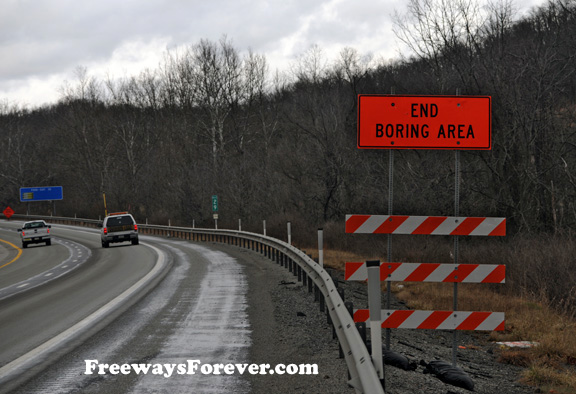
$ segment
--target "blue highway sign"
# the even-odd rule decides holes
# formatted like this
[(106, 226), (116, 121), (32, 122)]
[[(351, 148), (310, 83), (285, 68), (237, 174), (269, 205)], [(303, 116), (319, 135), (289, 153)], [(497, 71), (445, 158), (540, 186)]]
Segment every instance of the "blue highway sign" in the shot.
[(48, 186), (46, 187), (32, 187), (20, 188), (20, 202), (42, 201), (63, 200), (63, 190), (62, 186)]

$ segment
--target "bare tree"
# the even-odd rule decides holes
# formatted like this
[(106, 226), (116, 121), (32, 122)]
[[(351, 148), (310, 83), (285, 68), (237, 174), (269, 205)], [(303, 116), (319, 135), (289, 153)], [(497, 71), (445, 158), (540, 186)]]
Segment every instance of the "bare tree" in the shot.
[(433, 72), (437, 82), (439, 91), (443, 93), (454, 86), (450, 81), (451, 69), (455, 70), (460, 80), (459, 86), (470, 86), (470, 82), (477, 83), (474, 68), (475, 52), (481, 39), (481, 28), (484, 23), (486, 16), (482, 13), (477, 0), (410, 0), (408, 4), (408, 10), (406, 14), (395, 13), (394, 33), (409, 49), (414, 56), (426, 62)]

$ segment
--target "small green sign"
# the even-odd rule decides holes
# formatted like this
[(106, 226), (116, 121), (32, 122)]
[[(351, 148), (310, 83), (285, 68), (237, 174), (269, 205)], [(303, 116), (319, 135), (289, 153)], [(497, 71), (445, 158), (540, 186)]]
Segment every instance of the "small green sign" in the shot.
[(218, 210), (218, 197), (217, 195), (213, 195), (212, 198), (212, 210), (213, 212), (217, 212)]

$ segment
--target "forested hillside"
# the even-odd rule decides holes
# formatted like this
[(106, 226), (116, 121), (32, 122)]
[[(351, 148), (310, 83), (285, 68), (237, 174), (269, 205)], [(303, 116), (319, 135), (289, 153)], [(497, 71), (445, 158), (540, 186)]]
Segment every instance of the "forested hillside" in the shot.
[[(272, 225), (291, 219), (314, 229), (329, 222), (343, 222), (346, 213), (387, 213), (388, 161), (387, 151), (356, 149), (357, 94), (492, 95), (493, 143), (492, 151), (464, 151), (461, 156), (462, 176), (460, 212), (464, 216), (507, 216), (509, 232), (560, 232), (572, 229), (576, 222), (576, 1), (556, 0), (518, 20), (510, 2), (484, 9), (470, 1), (411, 0), (408, 13), (396, 16), (395, 34), (412, 50), (411, 55), (393, 62), (370, 58), (354, 49), (344, 48), (337, 59), (328, 59), (319, 47), (310, 48), (287, 72), (271, 71), (264, 56), (254, 53), (240, 54), (230, 38), (192, 43), (184, 50), (165, 52), (162, 64), (137, 76), (100, 81), (90, 76), (90, 70), (78, 68), (76, 80), (64, 86), (59, 103), (33, 110), (9, 103), (0, 107), (0, 202), (23, 214), (27, 209), (18, 199), (20, 186), (63, 185), (65, 199), (57, 204), (58, 214), (93, 218), (103, 214), (103, 191), (110, 211), (129, 210), (140, 220), (162, 224), (212, 226), (211, 195), (218, 194), (221, 227), (235, 227), (240, 217), (244, 228), (259, 226), (264, 218)], [(453, 214), (454, 158), (452, 152), (399, 150), (395, 156), (395, 214), (449, 215)], [(37, 203), (30, 206), (31, 213), (51, 213), (51, 204)]]

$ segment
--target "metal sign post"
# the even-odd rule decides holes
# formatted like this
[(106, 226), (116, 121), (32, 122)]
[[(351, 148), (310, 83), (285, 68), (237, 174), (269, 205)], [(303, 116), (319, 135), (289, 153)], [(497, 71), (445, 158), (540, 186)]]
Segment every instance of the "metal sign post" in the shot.
[[(454, 214), (455, 217), (459, 217), (460, 184), (460, 150), (455, 150), (455, 181)], [(453, 366), (457, 366), (458, 331), (454, 329), (453, 334), (452, 361)], [(453, 290), (453, 310), (458, 311), (458, 283), (454, 281)], [(454, 238), (454, 264), (458, 264), (459, 260), (459, 239), (457, 234)], [(460, 89), (457, 89), (456, 94), (460, 96)]]
[[(455, 151), (455, 217), (459, 217), (459, 208), (460, 186), (460, 151)], [(455, 366), (457, 365), (457, 353), (458, 333), (455, 329), (453, 332), (452, 364)], [(453, 310), (456, 311), (458, 310), (458, 282), (454, 282), (453, 289)], [(458, 252), (459, 252), (458, 235), (454, 235), (454, 264), (458, 264), (459, 259)]]
[(215, 222), (215, 229), (218, 229), (218, 217), (219, 219), (218, 210), (218, 196), (216, 195), (212, 195), (212, 206), (213, 218)]
[[(393, 183), (394, 161), (394, 150), (390, 149), (389, 152), (389, 189), (388, 214), (392, 216), (393, 204)], [(387, 234), (387, 261), (388, 263), (392, 262), (392, 234)], [(392, 283), (388, 281), (387, 286), (387, 298), (386, 305), (387, 309), (391, 309), (391, 296), (392, 298), (391, 289)], [(391, 330), (388, 328), (386, 328), (386, 349), (391, 351)]]
[(323, 241), (323, 229), (319, 227), (318, 232), (318, 252), (319, 256), (318, 261), (319, 264), (322, 268), (324, 265), (324, 260)]
[[(393, 207), (394, 185), (393, 181), (394, 171), (394, 150), (390, 148), (389, 153), (389, 163), (388, 186), (388, 215), (393, 215)], [(390, 263), (392, 262), (392, 234), (387, 234), (387, 262)], [(387, 286), (387, 294), (386, 307), (388, 310), (391, 309), (391, 299), (392, 295), (391, 291), (392, 283), (388, 281)], [(391, 332), (390, 328), (385, 328), (386, 336), (385, 341), (387, 350), (391, 350)], [(391, 95), (394, 96), (395, 94), (395, 88), (391, 88)]]
[(102, 192), (103, 198), (104, 207), (105, 213), (105, 217), (108, 216), (107, 206), (105, 192)]

